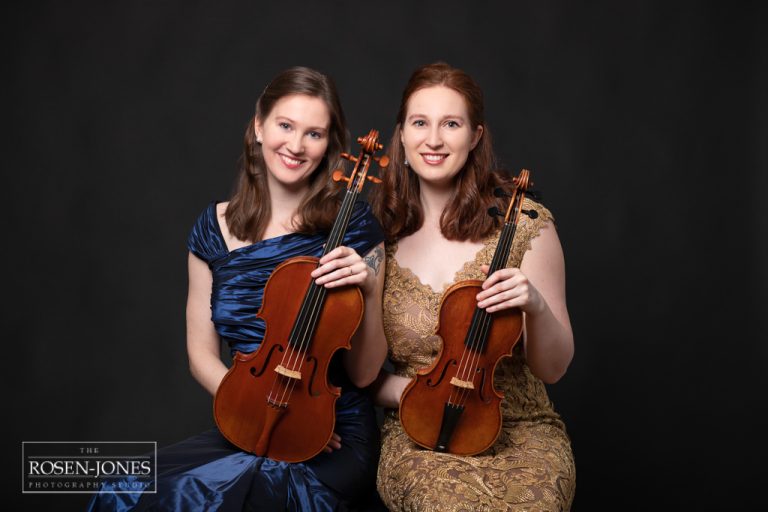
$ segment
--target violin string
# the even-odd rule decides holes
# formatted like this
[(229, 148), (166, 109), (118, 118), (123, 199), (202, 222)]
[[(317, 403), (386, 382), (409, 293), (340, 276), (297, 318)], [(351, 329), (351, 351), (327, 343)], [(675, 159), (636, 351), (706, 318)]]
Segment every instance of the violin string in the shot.
[[(478, 323), (477, 321), (478, 315), (477, 309), (475, 309), (468, 333), (464, 344), (464, 348), (457, 372), (459, 380), (468, 380), (468, 372), (471, 376), (471, 364), (465, 362), (465, 358), (468, 360), (474, 359), (472, 354), (476, 341), (476, 335)], [(454, 405), (461, 405), (466, 388), (454, 386), (451, 386), (451, 392), (449, 396), (449, 404)]]
[[(473, 382), (477, 370), (478, 364), (485, 346), (492, 321), (492, 315), (485, 309), (479, 309), (477, 316), (477, 324), (480, 326), (470, 334), (473, 336), (470, 343), (472, 350), (472, 362), (468, 365), (469, 375), (465, 380)], [(503, 267), (508, 257), (514, 237), (516, 229), (516, 222), (506, 224), (502, 230), (497, 246), (489, 268), (489, 276), (498, 269)], [(463, 407), (472, 391), (468, 388), (460, 388), (458, 405)], [(521, 202), (523, 196), (519, 196), (515, 198)], [(485, 376), (492, 379), (494, 375)], [(473, 328), (475, 323), (473, 318)]]
[[(339, 213), (326, 243), (323, 255), (338, 247), (343, 241), (344, 235), (353, 211), (356, 198), (361, 188), (361, 182), (364, 178), (365, 173), (354, 172), (360, 166), (356, 166), (343, 201)], [(306, 354), (309, 348), (319, 314), (328, 290), (323, 286), (316, 286), (312, 280), (310, 292), (304, 302), (308, 305), (309, 319), (304, 319), (300, 325), (304, 329), (299, 334), (299, 350), (297, 355), (298, 369), (292, 368), (296, 371), (301, 372)], [(292, 379), (289, 387), (283, 395), (290, 397), (296, 384), (296, 379)], [(370, 155), (365, 155), (365, 159), (361, 158), (357, 161), (362, 161), (364, 172), (369, 164)]]
[[(471, 350), (472, 341), (467, 343), (468, 340), (473, 340), (475, 329), (476, 331), (476, 322), (477, 314), (475, 310), (471, 323), (469, 330), (465, 339), (464, 347), (456, 372), (456, 376), (461, 380), (466, 380), (466, 364), (465, 360), (470, 358), (469, 354)], [(454, 396), (456, 386), (451, 386), (451, 391), (449, 395), (448, 404), (455, 405), (456, 400)]]
[[(326, 287), (315, 285), (313, 280), (308, 297), (308, 318), (301, 324), (298, 337), (299, 341), (296, 363), (298, 363), (298, 369), (292, 364), (292, 370), (301, 372), (305, 358), (310, 346), (311, 340), (327, 291)], [(340, 245), (353, 211), (356, 197), (356, 187), (347, 190), (338, 215), (342, 222), (335, 223), (327, 242), (324, 254), (326, 254)], [(291, 379), (283, 394), (283, 403), (287, 402), (295, 387), (298, 379)]]
[[(301, 325), (305, 325), (309, 307), (308, 306), (313, 300), (314, 289), (310, 287), (305, 295), (295, 322), (289, 335), (286, 350), (283, 354), (279, 364), (288, 369), (293, 370), (295, 365), (294, 360), (294, 356), (298, 361), (301, 357), (296, 349), (297, 347), (295, 341)], [(274, 377), (272, 389), (270, 390), (269, 399), (283, 404), (286, 393), (286, 389), (284, 385), (285, 379), (280, 379), (280, 374)], [(276, 399), (279, 392), (275, 392), (275, 386), (279, 386), (283, 390), (279, 400)]]
[[(308, 304), (312, 302), (312, 294), (316, 291), (310, 287), (306, 294), (289, 337), (286, 349), (279, 364), (288, 369), (293, 370), (295, 365), (294, 356), (298, 362), (301, 356), (298, 352), (295, 340), (300, 325), (305, 325), (308, 312)], [(269, 398), (281, 404), (285, 403), (284, 401), (286, 394), (285, 379), (281, 379), (278, 373), (273, 382), (273, 386), (270, 392)], [(279, 386), (282, 391), (279, 401), (276, 396), (279, 392), (275, 393), (275, 386)]]
[[(488, 315), (484, 310), (480, 310), (478, 317), (478, 332), (475, 336), (476, 338), (473, 343), (472, 359), (469, 368), (469, 374), (466, 380), (473, 383), (479, 360), (482, 354), (483, 330), (483, 324), (487, 321)], [(460, 395), (459, 404), (462, 408), (466, 403), (467, 399), (473, 390), (468, 388), (462, 388), (462, 392)]]
[[(323, 305), (324, 299), (327, 294), (327, 289), (323, 286), (313, 286), (316, 291), (310, 303), (309, 314), (309, 318), (306, 322), (304, 331), (301, 335), (300, 349), (301, 359), (297, 371), (301, 371), (305, 359), (305, 355), (308, 351), (309, 347), (316, 323)], [(341, 220), (338, 224), (338, 229), (332, 233), (329, 237), (325, 253), (329, 252), (342, 243), (344, 234), (353, 210), (355, 201), (357, 194), (354, 187), (347, 194), (341, 208), (339, 216)], [(294, 380), (289, 390), (289, 396), (297, 382)]]
[[(300, 333), (301, 340), (300, 345), (302, 352), (309, 347), (313, 333), (313, 329), (322, 307), (324, 299), (327, 294), (327, 289), (323, 286), (314, 286), (315, 293), (309, 302), (309, 318), (305, 323), (303, 332)], [(330, 235), (326, 248), (330, 247), (330, 250), (326, 249), (326, 253), (340, 245), (354, 207), (355, 193), (345, 197), (345, 201), (342, 205), (340, 216), (342, 220), (339, 224), (338, 230)]]
[[(473, 316), (468, 333), (465, 339), (464, 348), (457, 372), (458, 378), (464, 381), (471, 381), (474, 373), (473, 369), (476, 365), (476, 355), (479, 360), (479, 351), (482, 347), (478, 346), (482, 343), (482, 337), (478, 336), (478, 329), (481, 329), (482, 325), (481, 319), (483, 310), (476, 307)], [(452, 386), (448, 403), (454, 405), (463, 405), (469, 392), (467, 388)], [(501, 241), (506, 231), (503, 228), (497, 247), (502, 245)], [(494, 263), (497, 258), (498, 250), (494, 254), (493, 260), (491, 264), (495, 267)], [(470, 361), (466, 363), (465, 356)], [(455, 399), (456, 394), (459, 396)]]

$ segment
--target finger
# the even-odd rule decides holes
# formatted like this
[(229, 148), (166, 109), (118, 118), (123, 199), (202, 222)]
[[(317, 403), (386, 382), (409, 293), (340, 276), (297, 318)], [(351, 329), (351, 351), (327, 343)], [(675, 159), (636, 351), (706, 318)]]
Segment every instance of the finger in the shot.
[(316, 280), (316, 284), (328, 286), (328, 285), (339, 286), (346, 284), (357, 284), (364, 281), (367, 277), (367, 267), (365, 263), (361, 261), (351, 265), (342, 267), (334, 271), (322, 276)]
[(508, 279), (515, 276), (517, 269), (511, 268), (505, 268), (496, 271), (487, 278), (483, 283), (482, 287), (486, 289), (493, 285), (494, 283)]
[(317, 278), (334, 270), (353, 265), (363, 261), (356, 252), (342, 257), (341, 256), (333, 259), (315, 269), (311, 274), (311, 276)]
[(519, 291), (515, 289), (512, 289), (495, 294), (483, 300), (478, 302), (478, 307), (485, 309), (491, 306), (519, 297), (520, 295)]
[(515, 308), (519, 308), (523, 305), (524, 299), (521, 297), (517, 297), (491, 306), (486, 309), (486, 312), (491, 313), (507, 309)]
[(478, 294), (478, 300), (484, 299), (492, 295), (518, 287), (521, 283), (520, 279), (515, 276), (504, 279), (500, 277), (497, 282), (488, 288), (484, 290)]
[(483, 289), (477, 296), (477, 300), (482, 300), (499, 292), (511, 289), (520, 284), (520, 277), (511, 273), (502, 271), (498, 271), (492, 275), (489, 279), (484, 282)]
[(325, 275), (329, 274), (335, 270), (339, 270), (352, 265), (358, 261), (353, 258), (337, 258), (315, 269), (311, 274), (312, 277), (319, 278)]
[(329, 450), (329, 451), (341, 449), (341, 437), (337, 434), (334, 432), (331, 438), (328, 442), (325, 448)]
[(497, 282), (499, 281), (499, 277), (498, 272), (497, 272), (487, 277), (487, 279), (483, 282), (482, 287), (482, 289), (485, 290), (492, 286)]
[(351, 255), (352, 254), (357, 254), (355, 250), (351, 248), (344, 246), (339, 246), (334, 249), (327, 254), (320, 258), (320, 265), (324, 264), (334, 259)]
[(317, 280), (316, 282), (323, 285), (328, 288), (336, 287), (355, 284), (358, 285), (364, 282), (368, 276), (368, 267), (363, 263), (360, 264), (342, 268)]

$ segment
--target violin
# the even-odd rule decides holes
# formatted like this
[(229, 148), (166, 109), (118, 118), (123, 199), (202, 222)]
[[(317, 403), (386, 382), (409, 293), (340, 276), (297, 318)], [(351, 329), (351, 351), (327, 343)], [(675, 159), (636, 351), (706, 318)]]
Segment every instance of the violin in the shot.
[[(443, 340), (442, 349), (432, 366), (418, 371), (416, 376), (405, 389), (400, 399), (399, 414), (404, 431), (418, 445), (432, 450), (467, 456), (483, 452), (494, 444), (500, 432), (502, 423), (501, 404), (503, 397), (493, 386), (494, 372), (501, 359), (512, 355), (512, 350), (521, 337), (524, 322), (522, 311), (517, 307), (489, 313), (477, 306), (476, 295), (482, 291), (482, 280), (466, 280), (453, 284), (443, 295), (439, 308), (437, 333)], [(487, 211), (491, 215), (504, 216), (504, 224), (490, 266), (488, 276), (506, 266), (521, 213), (536, 219), (538, 213), (534, 210), (523, 210), (523, 202), (530, 183), (530, 172), (524, 169), (513, 181), (514, 189), (510, 195), (498, 187), (493, 193), (498, 197), (511, 197), (505, 214), (494, 206)]]
[[(310, 274), (319, 264), (319, 257), (299, 256), (285, 261), (276, 267), (265, 286), (261, 308), (256, 315), (266, 322), (265, 336), (258, 349), (251, 354), (235, 353), (232, 366), (223, 379), (214, 398), (214, 416), (218, 427), (224, 437), (242, 450), (279, 461), (300, 462), (314, 457), (327, 445), (333, 433), (335, 424), (335, 404), (342, 391), (328, 382), (328, 370), (331, 359), (338, 350), (351, 348), (350, 341), (361, 321), (364, 309), (363, 296), (357, 285), (329, 289), (315, 283)], [(362, 148), (358, 156), (342, 153), (342, 157), (356, 163), (349, 176), (341, 169), (334, 170), (332, 180), (347, 182), (346, 192), (325, 245), (323, 256), (341, 245), (353, 211), (355, 201), (367, 181), (381, 183), (380, 179), (367, 175), (371, 162), (376, 160), (380, 167), (386, 167), (389, 158), (372, 156), (384, 146), (378, 142), (378, 131), (372, 130), (365, 136), (357, 139)]]

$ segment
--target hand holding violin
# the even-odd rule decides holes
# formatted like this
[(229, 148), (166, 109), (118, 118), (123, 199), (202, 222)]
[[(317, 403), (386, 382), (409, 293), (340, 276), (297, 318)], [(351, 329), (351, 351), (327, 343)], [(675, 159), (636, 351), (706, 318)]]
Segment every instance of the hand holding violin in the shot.
[(333, 288), (348, 285), (356, 285), (360, 287), (363, 293), (367, 295), (375, 290), (376, 282), (374, 272), (357, 252), (352, 248), (341, 246), (331, 251), (319, 260), (320, 266), (311, 273), (317, 285), (322, 285), (328, 288)]
[[(478, 307), (484, 309), (489, 313), (516, 307), (529, 314), (534, 315), (544, 312), (547, 307), (545, 300), (528, 278), (519, 268), (503, 268), (491, 274), (484, 282), (482, 286), (483, 291), (477, 295)], [(488, 275), (489, 265), (482, 265), (481, 270)]]

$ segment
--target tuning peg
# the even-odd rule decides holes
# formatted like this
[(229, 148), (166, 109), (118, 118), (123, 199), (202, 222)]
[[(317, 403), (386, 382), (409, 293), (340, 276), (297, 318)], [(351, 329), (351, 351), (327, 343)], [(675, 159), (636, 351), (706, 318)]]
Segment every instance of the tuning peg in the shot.
[(493, 192), (495, 197), (511, 197), (511, 195), (504, 191), (505, 190), (501, 187), (496, 187)]
[(375, 184), (383, 183), (382, 182), (382, 180), (380, 178), (373, 176), (366, 176), (366, 179), (370, 181)]
[(349, 178), (344, 175), (344, 171), (341, 169), (337, 169), (332, 173), (332, 177), (333, 181), (337, 182), (341, 181), (345, 181), (349, 182)]
[(378, 164), (381, 168), (385, 168), (388, 166), (390, 159), (385, 155), (384, 155), (380, 157), (374, 157), (374, 159)]
[(531, 210), (533, 209), (529, 210), (521, 210), (522, 213), (528, 216), (530, 217), (528, 218), (534, 219), (538, 218), (538, 212), (535, 210)]
[(487, 213), (491, 216), (497, 216), (504, 217), (505, 215), (498, 207), (494, 206), (487, 210)]
[(344, 158), (356, 163), (358, 160), (358, 158), (350, 154), (342, 152), (340, 156), (343, 158)]

